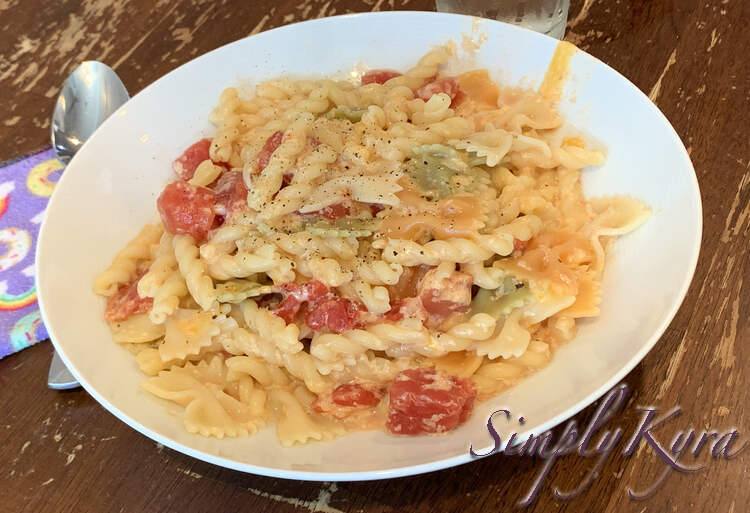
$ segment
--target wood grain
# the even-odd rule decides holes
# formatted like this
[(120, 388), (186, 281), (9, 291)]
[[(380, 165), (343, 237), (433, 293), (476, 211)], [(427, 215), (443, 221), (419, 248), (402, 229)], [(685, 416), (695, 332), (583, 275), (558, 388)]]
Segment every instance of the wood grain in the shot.
[[(698, 269), (685, 302), (659, 343), (624, 380), (633, 390), (627, 408), (610, 423), (632, 432), (640, 418), (635, 405), (652, 405), (667, 409), (679, 404), (684, 410), (678, 421), (655, 431), (667, 443), (678, 428), (739, 429), (748, 440), (750, 337), (747, 251), (750, 226), (750, 158), (746, 120), (750, 99), (746, 51), (750, 45), (746, 21), (750, 19), (750, 2), (739, 0), (704, 2), (693, 0), (573, 0), (567, 39), (619, 70), (655, 101), (684, 140), (696, 168), (704, 206), (704, 235)], [(494, 457), (427, 475), (376, 482), (346, 483), (295, 482), (241, 474), (197, 461), (158, 445), (124, 425), (82, 391), (56, 393), (44, 387), (51, 346), (43, 343), (0, 361), (0, 512), (177, 511), (351, 512), (511, 511), (543, 464), (530, 458)], [(0, 0), (0, 141), (0, 161), (47, 145), (50, 110), (64, 76), (83, 59), (103, 60), (118, 70), (130, 92), (136, 92), (162, 75), (198, 55), (246, 35), (300, 20), (349, 12), (395, 9), (433, 9), (427, 0), (319, 0), (260, 2), (197, 0), (99, 0), (44, 2), (37, 0)], [(594, 460), (573, 455), (560, 458), (529, 512), (664, 512), (679, 511), (744, 512), (750, 503), (748, 451), (729, 461), (698, 457), (708, 467), (698, 474), (673, 474), (653, 497), (639, 503), (628, 498), (627, 488), (643, 489), (661, 474), (665, 466), (650, 449), (642, 449), (629, 459), (617, 453), (607, 460), (594, 483), (571, 501), (554, 499), (553, 488), (572, 490), (594, 466)], [(582, 424), (594, 413), (592, 406), (576, 417)]]

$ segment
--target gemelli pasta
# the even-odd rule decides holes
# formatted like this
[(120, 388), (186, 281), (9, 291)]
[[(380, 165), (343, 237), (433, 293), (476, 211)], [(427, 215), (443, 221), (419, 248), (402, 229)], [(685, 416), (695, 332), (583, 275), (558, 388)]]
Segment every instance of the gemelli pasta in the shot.
[(146, 378), (142, 386), (155, 396), (184, 406), (184, 427), (191, 432), (220, 438), (248, 435), (271, 423), (284, 446), (334, 438), (359, 429), (385, 429), (396, 436), (448, 432), (469, 418), (474, 404), (502, 391), (548, 363), (555, 349), (575, 336), (577, 319), (598, 316), (607, 246), (617, 237), (635, 229), (650, 216), (648, 207), (628, 196), (585, 199), (580, 182), (581, 168), (604, 163), (604, 154), (565, 129), (552, 101), (535, 92), (497, 86), (484, 69), (447, 76), (444, 65), (454, 57), (450, 44), (432, 50), (408, 71), (370, 70), (356, 81), (275, 79), (259, 84), (250, 98), (226, 88), (211, 116), (216, 135), (192, 144), (172, 165), (178, 179), (166, 185), (156, 204), (162, 223), (146, 226), (94, 281), (94, 292), (107, 297), (105, 316), (116, 342), (130, 345)]

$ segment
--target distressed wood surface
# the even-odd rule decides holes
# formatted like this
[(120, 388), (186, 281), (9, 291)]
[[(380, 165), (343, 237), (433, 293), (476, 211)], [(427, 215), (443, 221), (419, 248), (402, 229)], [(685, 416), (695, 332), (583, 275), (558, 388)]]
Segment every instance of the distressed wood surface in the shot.
[[(667, 410), (678, 404), (684, 410), (679, 418), (653, 432), (667, 445), (678, 429), (737, 429), (748, 439), (750, 341), (747, 246), (750, 223), (750, 161), (747, 118), (750, 103), (747, 61), (750, 2), (743, 0), (573, 0), (566, 38), (621, 72), (652, 98), (673, 124), (690, 152), (701, 187), (704, 212), (703, 246), (695, 278), (683, 306), (658, 344), (624, 380), (633, 390), (627, 408), (607, 425), (632, 432), (641, 417), (635, 405), (653, 405)], [(203, 463), (162, 447), (124, 425), (82, 391), (59, 393), (46, 389), (45, 380), (52, 349), (46, 342), (0, 361), (0, 512), (205, 511), (294, 511), (355, 512), (504, 511), (513, 509), (542, 467), (541, 459), (494, 457), (431, 474), (378, 482), (344, 483), (293, 482), (238, 473)], [(433, 9), (428, 0), (317, 0), (266, 2), (231, 0), (59, 0), (0, 0), (0, 162), (47, 144), (51, 109), (62, 80), (82, 59), (97, 59), (112, 64), (132, 93), (195, 56), (242, 37), (291, 22), (349, 12), (395, 9)], [(665, 464), (643, 444), (632, 458), (618, 452), (604, 462), (595, 481), (569, 502), (556, 499), (552, 490), (571, 491), (594, 469), (595, 459), (569, 455), (556, 462), (538, 497), (526, 511), (597, 512), (747, 512), (750, 502), (748, 450), (729, 460), (698, 456), (705, 469), (692, 474), (674, 473), (653, 496), (641, 502), (629, 499), (627, 489), (644, 490), (664, 472)], [(576, 417), (582, 423), (592, 416), (594, 405)]]

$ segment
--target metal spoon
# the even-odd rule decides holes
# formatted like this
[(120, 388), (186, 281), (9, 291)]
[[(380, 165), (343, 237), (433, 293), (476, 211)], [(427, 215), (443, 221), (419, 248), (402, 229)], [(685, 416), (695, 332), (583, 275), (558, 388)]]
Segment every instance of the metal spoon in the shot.
[[(66, 80), (59, 95), (53, 112), (51, 126), (51, 141), (57, 157), (66, 166), (84, 143), (105, 120), (129, 99), (129, 95), (121, 80), (111, 68), (101, 62), (93, 61), (85, 61), (76, 68)], [(58, 354), (54, 351), (48, 377), (48, 386), (53, 389), (63, 390), (78, 387), (78, 382), (65, 366)]]

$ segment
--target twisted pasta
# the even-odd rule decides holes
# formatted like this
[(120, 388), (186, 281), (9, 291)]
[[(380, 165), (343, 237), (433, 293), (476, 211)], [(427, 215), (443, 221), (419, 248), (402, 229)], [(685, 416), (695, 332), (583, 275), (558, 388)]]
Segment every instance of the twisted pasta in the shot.
[(317, 236), (305, 231), (289, 234), (278, 231), (271, 231), (266, 233), (266, 240), (274, 244), (285, 253), (296, 256), (318, 256), (328, 258), (337, 257), (343, 260), (350, 260), (356, 256), (359, 246), (357, 239), (353, 237), (344, 238), (340, 237), (325, 237)]
[(154, 258), (148, 270), (140, 280), (137, 285), (137, 291), (140, 297), (155, 297), (160, 287), (163, 286), (167, 279), (177, 267), (177, 261), (174, 255), (173, 242), (173, 236), (167, 233), (163, 233), (155, 253)]
[(485, 340), (493, 334), (496, 320), (483, 312), (473, 316), (466, 322), (457, 325), (446, 332), (434, 333), (421, 326), (417, 328), (393, 324), (376, 324), (363, 329), (356, 329), (340, 334), (320, 334), (313, 338), (310, 347), (310, 354), (320, 360), (328, 362), (334, 361), (342, 356), (355, 356), (364, 353), (368, 350), (382, 351), (400, 356), (415, 354), (432, 357), (440, 356), (449, 352), (467, 349), (476, 341)]
[(392, 79), (387, 82), (387, 87), (394, 87), (404, 85), (413, 90), (416, 89), (428, 81), (432, 77), (436, 76), (439, 66), (448, 61), (452, 54), (451, 48), (446, 45), (437, 48), (429, 52), (418, 61), (417, 65), (410, 69), (403, 75)]
[(297, 156), (304, 148), (307, 142), (307, 137), (313, 117), (312, 115), (305, 116), (303, 115), (294, 121), (286, 132), (283, 141), (277, 150), (272, 155), (268, 164), (262, 171), (255, 181), (248, 195), (248, 205), (258, 211), (263, 210), (276, 192), (280, 189), (283, 181), (283, 175), (294, 165)]
[(461, 264), (460, 268), (462, 272), (469, 274), (472, 278), (473, 284), (485, 289), (496, 289), (501, 286), (507, 274), (504, 270), (493, 267), (486, 267), (480, 262), (470, 262), (472, 263)]
[(380, 260), (371, 261), (363, 260), (357, 263), (356, 274), (363, 280), (373, 285), (395, 285), (399, 280), (403, 272), (403, 266), (399, 264)]
[(455, 238), (447, 240), (435, 240), (422, 245), (411, 240), (397, 239), (389, 239), (382, 244), (382, 256), (385, 261), (405, 266), (428, 265), (437, 265), (442, 262), (466, 263), (483, 261), (492, 256), (493, 252), (474, 241), (466, 239)]
[(294, 280), (294, 274), (292, 262), (288, 259), (280, 256), (273, 244), (266, 244), (253, 252), (239, 251), (234, 255), (221, 254), (208, 264), (208, 274), (217, 280), (226, 280), (232, 278), (244, 278), (257, 273), (267, 273), (275, 283), (282, 283)]
[(94, 292), (100, 295), (110, 296), (116, 293), (119, 286), (131, 282), (136, 275), (138, 263), (151, 258), (152, 246), (158, 242), (162, 234), (162, 228), (158, 225), (146, 225), (135, 238), (130, 241), (115, 257), (111, 265), (95, 278), (93, 286)]
[(188, 294), (188, 289), (184, 278), (180, 271), (175, 268), (156, 291), (153, 304), (148, 316), (154, 324), (163, 324), (167, 317), (177, 310), (181, 298)]
[(333, 258), (312, 257), (308, 259), (296, 259), (296, 270), (302, 275), (319, 281), (330, 287), (338, 287), (351, 281), (353, 277), (353, 272), (344, 269), (339, 261)]
[(287, 325), (282, 318), (278, 317), (267, 310), (259, 307), (254, 301), (249, 300), (242, 303), (240, 307), (246, 324), (250, 329), (256, 332), (264, 339), (272, 340), (282, 353), (296, 353), (302, 350), (302, 343), (298, 341), (299, 334), (299, 330), (297, 326), (293, 324)]
[(376, 314), (382, 314), (387, 312), (391, 309), (389, 293), (385, 287), (379, 286), (373, 286), (365, 281), (361, 280), (356, 280), (353, 285), (359, 299), (369, 312)]
[(314, 393), (323, 393), (331, 388), (331, 384), (317, 369), (314, 358), (308, 352), (286, 353), (282, 352), (275, 346), (274, 342), (244, 328), (238, 328), (231, 333), (231, 337), (223, 340), (224, 349), (231, 354), (246, 355), (253, 355), (270, 364), (284, 369), (292, 376), (302, 381), (308, 389)]
[(434, 123), (442, 121), (447, 118), (453, 117), (454, 111), (450, 107), (452, 99), (447, 93), (439, 93), (434, 95), (426, 102), (422, 100), (415, 100), (411, 103), (412, 109), (412, 113), (411, 117), (412, 121), (415, 125), (422, 125)]
[(188, 235), (176, 235), (173, 241), (174, 251), (180, 272), (184, 278), (187, 288), (191, 295), (204, 311), (212, 308), (216, 301), (216, 293), (212, 279), (208, 276), (206, 265), (199, 259), (199, 250), (192, 236)]
[(223, 168), (214, 164), (209, 158), (200, 163), (196, 169), (194, 175), (189, 181), (190, 184), (198, 186), (206, 186), (212, 183), (220, 176), (223, 171)]

